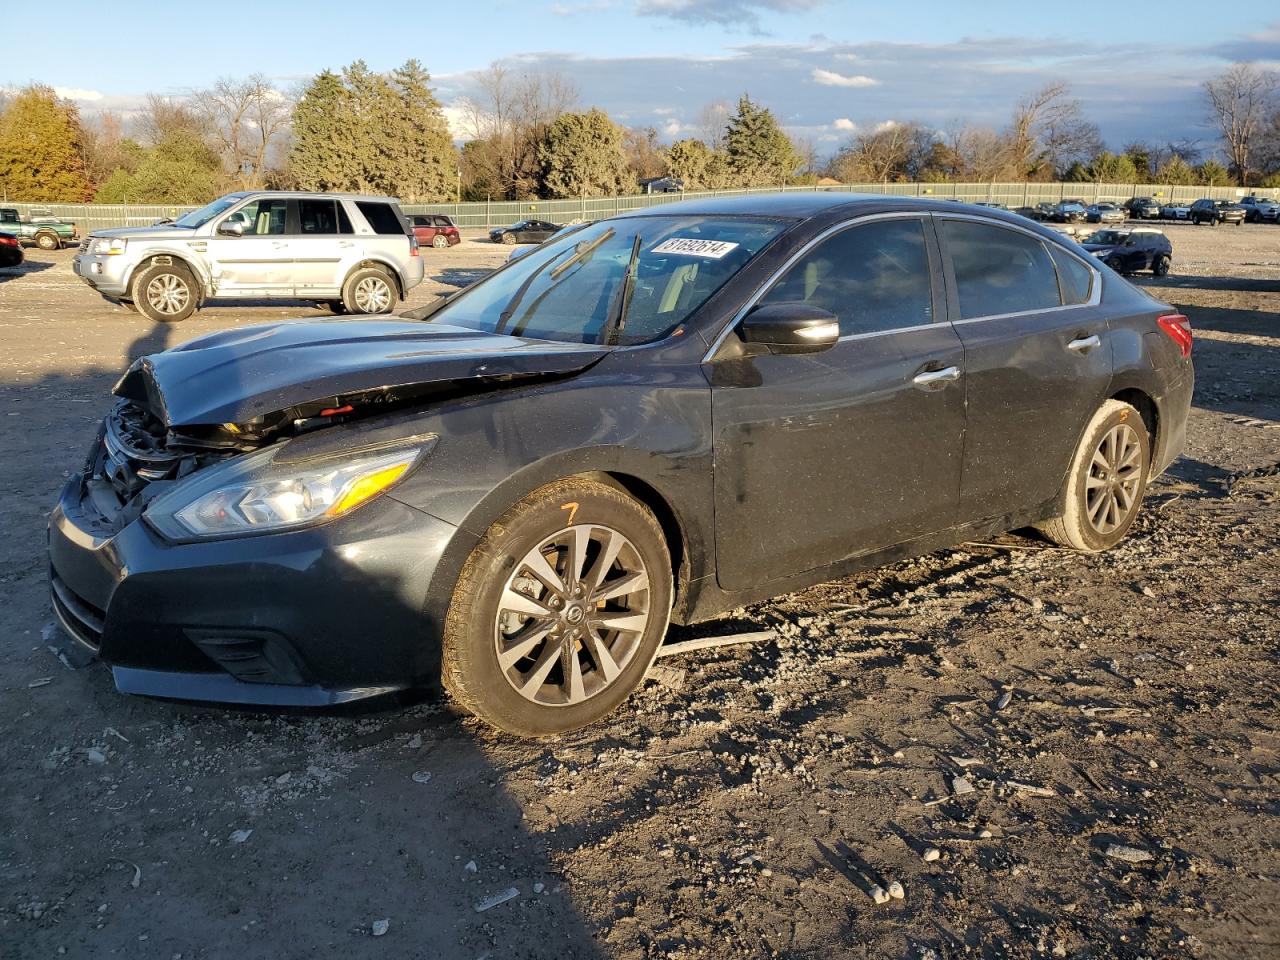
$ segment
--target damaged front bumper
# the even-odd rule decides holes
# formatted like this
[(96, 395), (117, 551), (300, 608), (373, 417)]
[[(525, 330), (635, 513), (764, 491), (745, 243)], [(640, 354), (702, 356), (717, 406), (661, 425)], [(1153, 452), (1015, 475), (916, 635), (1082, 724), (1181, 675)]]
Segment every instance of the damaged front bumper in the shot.
[(435, 566), (457, 528), (385, 495), (330, 523), (289, 532), (185, 544), (166, 543), (139, 516), (115, 532), (104, 528), (86, 491), (84, 475), (68, 482), (51, 516), (48, 530), (51, 598), (56, 617), (78, 646), (112, 666), (116, 687), (124, 693), (227, 703), (314, 706), (365, 698), (412, 686), (434, 676), (439, 659), (439, 626), (424, 614)]

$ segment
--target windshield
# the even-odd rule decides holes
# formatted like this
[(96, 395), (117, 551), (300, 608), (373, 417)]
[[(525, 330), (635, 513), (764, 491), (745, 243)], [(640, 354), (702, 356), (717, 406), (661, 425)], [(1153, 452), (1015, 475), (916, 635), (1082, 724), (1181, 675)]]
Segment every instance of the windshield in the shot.
[(785, 222), (731, 217), (668, 216), (629, 218), (595, 223), (538, 247), (467, 290), (431, 315), (430, 320), (479, 330), (547, 340), (593, 344), (635, 344), (657, 339), (670, 333), (789, 225)]
[(1102, 231), (1097, 231), (1089, 235), (1083, 242), (1093, 244), (1115, 245), (1123, 243), (1127, 235), (1123, 232), (1104, 230)]
[(1075, 202), (1064, 202), (1059, 205), (1061, 210), (1066, 211), (1077, 211), (1085, 209), (1082, 204)]
[(221, 213), (225, 211), (243, 198), (239, 194), (220, 198), (194, 211), (188, 213), (172, 222), (173, 226), (196, 229), (205, 224)]

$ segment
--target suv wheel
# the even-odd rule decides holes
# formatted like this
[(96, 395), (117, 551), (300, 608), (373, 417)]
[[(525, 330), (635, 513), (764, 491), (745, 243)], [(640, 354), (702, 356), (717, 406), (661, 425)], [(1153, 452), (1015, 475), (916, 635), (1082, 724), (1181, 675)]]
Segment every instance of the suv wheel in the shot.
[(1042, 533), (1057, 544), (1085, 552), (1098, 552), (1112, 547), (1123, 538), (1136, 518), (1147, 481), (1150, 459), (1150, 440), (1140, 414), (1132, 405), (1109, 399), (1101, 406), (1088, 425), (1069, 469), (1063, 513), (1038, 526)]
[(134, 281), (132, 298), (138, 311), (154, 322), (176, 322), (186, 319), (196, 310), (197, 300), (195, 279), (187, 267), (181, 263), (153, 264), (142, 269)]
[(442, 677), (445, 686), (460, 705), (498, 728), (520, 736), (548, 736), (584, 727), (613, 712), (643, 679), (667, 630), (672, 599), (671, 563), (660, 526), (649, 509), (616, 488), (585, 478), (570, 478), (544, 486), (522, 499), (493, 524), (467, 561), (455, 587), (444, 631)]
[(448, 238), (442, 234), (437, 234), (432, 241), (433, 248), (439, 249), (443, 249), (449, 246)]
[(344, 284), (342, 301), (348, 313), (357, 314), (380, 314), (389, 313), (396, 304), (396, 295), (394, 281), (384, 269), (373, 267), (369, 267), (356, 270)]
[(1170, 270), (1171, 264), (1171, 259), (1168, 255), (1160, 254), (1156, 259), (1152, 266), (1152, 271), (1155, 276), (1167, 276)]
[(35, 239), (35, 243), (40, 249), (48, 251), (56, 250), (60, 248), (60, 241), (58, 236), (54, 233), (45, 231), (36, 234)]

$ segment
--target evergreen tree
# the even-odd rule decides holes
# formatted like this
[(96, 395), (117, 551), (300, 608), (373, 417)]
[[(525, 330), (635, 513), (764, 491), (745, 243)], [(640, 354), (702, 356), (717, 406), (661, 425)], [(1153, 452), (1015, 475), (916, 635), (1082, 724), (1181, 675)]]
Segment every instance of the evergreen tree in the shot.
[(331, 71), (325, 70), (316, 76), (306, 87), (294, 110), (293, 119), (293, 143), (289, 163), (291, 177), (298, 187), (305, 190), (347, 190), (353, 187), (357, 162), (349, 115), (351, 96), (342, 79)]
[(429, 84), (431, 76), (418, 60), (411, 59), (391, 73), (389, 81), (396, 98), (392, 127), (384, 132), (385, 177), (399, 197), (411, 203), (446, 200), (453, 196), (458, 169), (458, 158), (442, 108)]
[(73, 105), (58, 98), (51, 87), (32, 84), (14, 96), (0, 117), (0, 189), (9, 200), (24, 201), (79, 202), (86, 200), (93, 194), (84, 165), (84, 140), (78, 113)]
[(1160, 184), (1173, 185), (1190, 185), (1196, 182), (1195, 172), (1185, 159), (1175, 154), (1163, 163), (1157, 170), (1155, 174), (1155, 181)]
[(1226, 167), (1216, 160), (1210, 159), (1198, 165), (1194, 169), (1196, 179), (1200, 184), (1208, 186), (1221, 186), (1230, 183), (1230, 175)]
[(628, 178), (626, 159), (622, 149), (623, 130), (598, 108), (593, 108), (585, 113), (564, 113), (551, 123), (538, 148), (538, 160), (541, 167), (544, 192), (554, 197), (605, 196), (615, 195)]
[(745, 94), (739, 100), (737, 113), (729, 118), (725, 138), (727, 159), (735, 182), (741, 186), (768, 186), (782, 184), (792, 176), (802, 162), (790, 139), (780, 128), (771, 111), (758, 105)]
[(1117, 155), (1104, 151), (1095, 156), (1090, 165), (1091, 179), (1096, 182), (1105, 183), (1135, 183), (1137, 179), (1137, 172), (1130, 157), (1124, 154)]

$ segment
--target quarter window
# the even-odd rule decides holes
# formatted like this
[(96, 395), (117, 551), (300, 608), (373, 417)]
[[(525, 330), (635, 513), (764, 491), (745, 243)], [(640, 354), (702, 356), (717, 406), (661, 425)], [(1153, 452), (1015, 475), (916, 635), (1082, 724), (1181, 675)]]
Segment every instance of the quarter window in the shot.
[(1061, 305), (1057, 275), (1053, 262), (1041, 241), (1021, 232), (969, 221), (942, 220), (940, 226), (952, 264), (957, 288), (961, 318), (966, 319), (1054, 308)]
[(387, 203), (367, 201), (357, 201), (357, 206), (375, 233), (383, 235), (406, 234), (406, 227), (395, 210)]
[(1058, 272), (1062, 304), (1067, 305), (1083, 304), (1089, 300), (1092, 280), (1092, 272), (1076, 258), (1053, 246), (1049, 246), (1050, 253)]
[(839, 320), (841, 336), (882, 332), (927, 324), (933, 321), (931, 278), (923, 224), (917, 217), (873, 222), (849, 228), (821, 242), (793, 265), (762, 299), (760, 303), (806, 302), (834, 314)]

